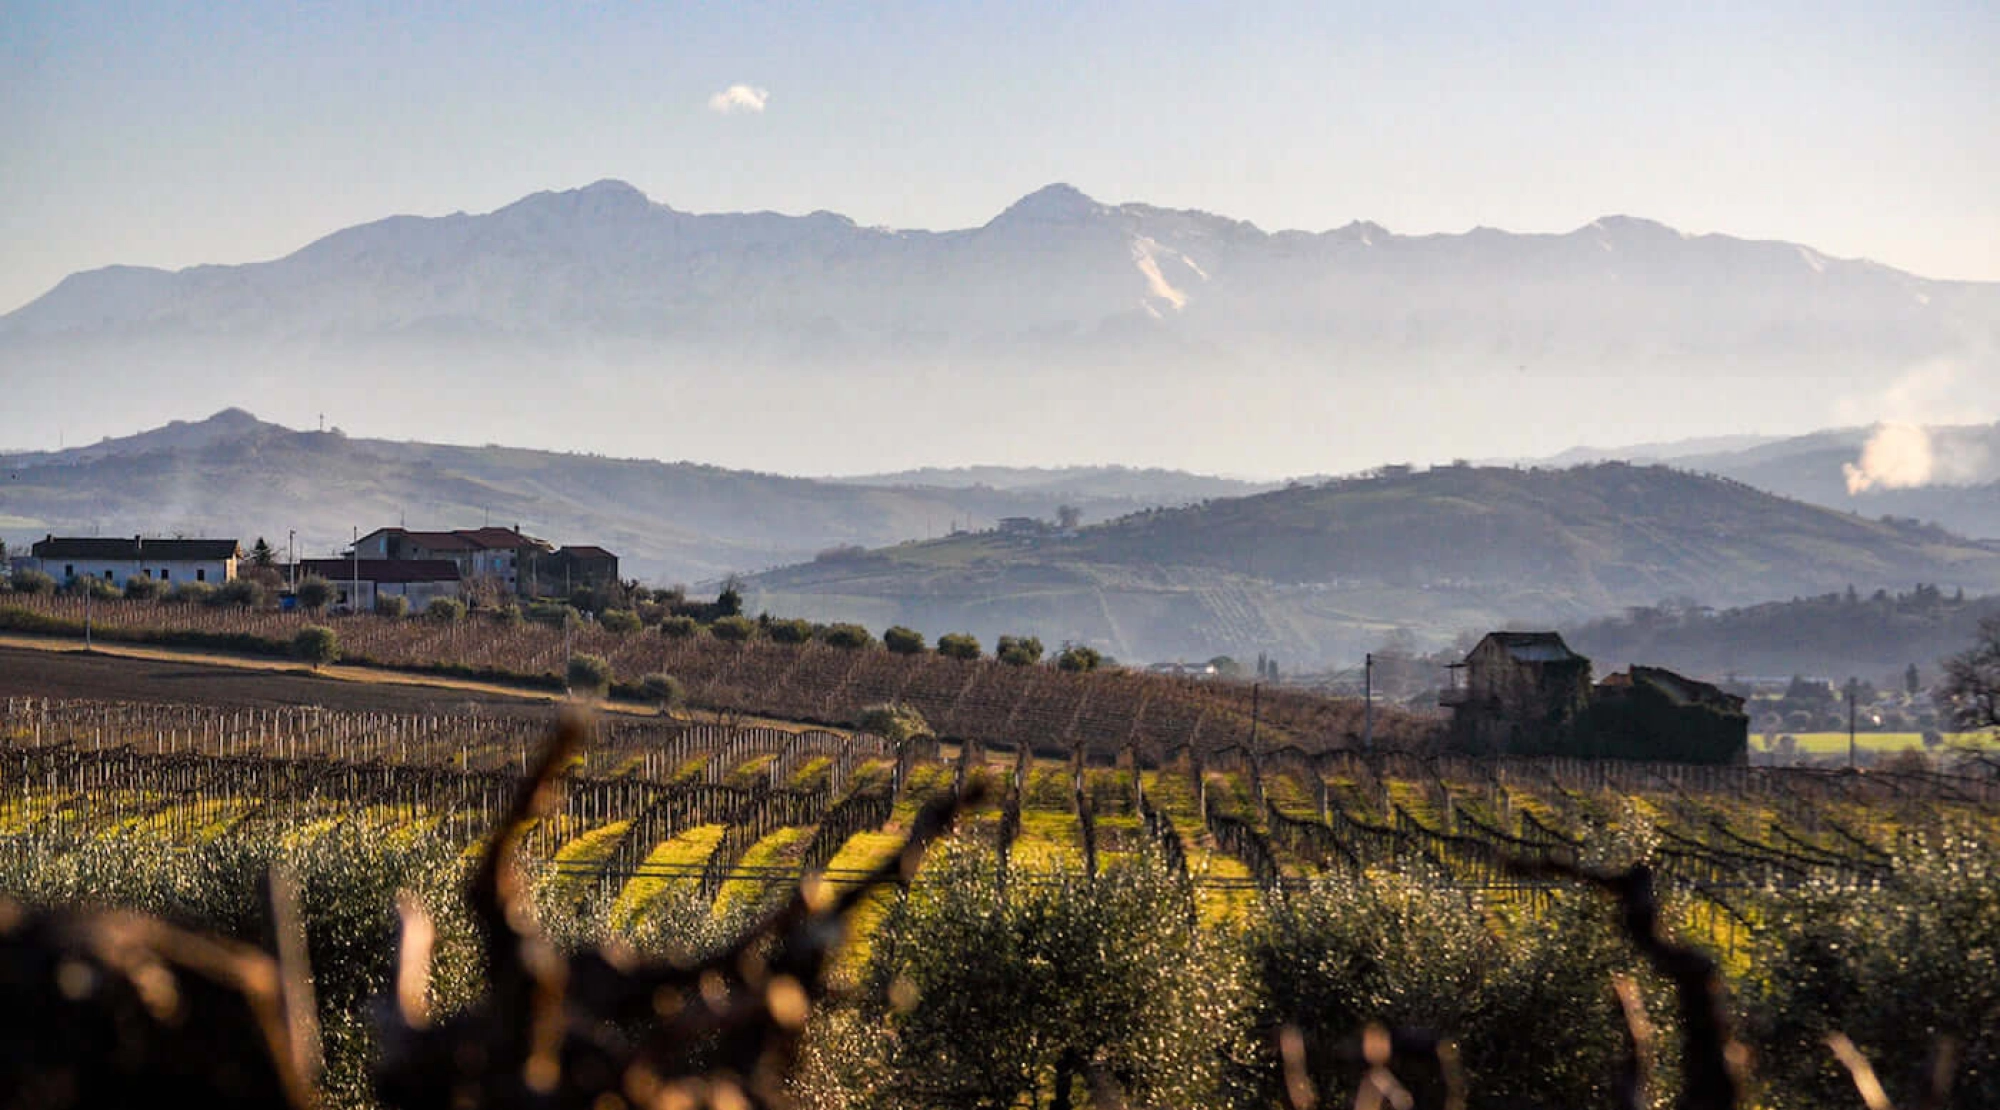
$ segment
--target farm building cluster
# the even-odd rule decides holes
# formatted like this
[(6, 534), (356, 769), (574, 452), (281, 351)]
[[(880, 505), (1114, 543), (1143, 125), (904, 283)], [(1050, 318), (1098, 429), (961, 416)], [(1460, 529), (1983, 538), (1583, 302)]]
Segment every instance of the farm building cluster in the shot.
[[(350, 549), (339, 556), (259, 563), (288, 588), (309, 575), (323, 578), (336, 588), (339, 607), (370, 609), (382, 598), (401, 597), (418, 610), (439, 597), (496, 599), (567, 595), (575, 588), (614, 585), (618, 582), (618, 557), (600, 546), (578, 545), (558, 547), (515, 527), (416, 532), (402, 527), (380, 528), (358, 538)], [(13, 569), (37, 571), (65, 584), (92, 578), (122, 589), (134, 578), (151, 580), (169, 589), (185, 583), (221, 585), (244, 575), (252, 562), (237, 539), (47, 537), (32, 544), (29, 555), (12, 560)]]
[(1636, 665), (1593, 683), (1591, 659), (1572, 651), (1556, 632), (1499, 631), (1486, 634), (1460, 663), (1451, 665), (1439, 702), (1452, 710), (1451, 737), (1460, 750), (1509, 755), (1559, 755), (1714, 763), (1740, 763), (1748, 760), (1748, 721), (1743, 698), (1664, 668)]

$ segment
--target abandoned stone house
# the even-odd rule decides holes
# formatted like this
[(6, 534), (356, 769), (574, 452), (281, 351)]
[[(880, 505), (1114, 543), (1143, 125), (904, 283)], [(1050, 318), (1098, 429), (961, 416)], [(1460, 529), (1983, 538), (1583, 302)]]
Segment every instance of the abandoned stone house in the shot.
[(1748, 721), (1741, 698), (1664, 668), (1637, 665), (1593, 685), (1591, 660), (1571, 650), (1557, 632), (1489, 632), (1460, 663), (1451, 665), (1440, 703), (1452, 710), (1451, 743), (1458, 750), (1494, 754), (1547, 755), (1718, 763), (1744, 762), (1748, 749)]

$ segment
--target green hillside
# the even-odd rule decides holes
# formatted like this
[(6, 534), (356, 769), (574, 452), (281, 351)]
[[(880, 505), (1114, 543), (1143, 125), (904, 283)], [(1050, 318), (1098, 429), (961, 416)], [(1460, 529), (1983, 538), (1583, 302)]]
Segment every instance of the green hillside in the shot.
[(1026, 628), (1049, 640), (1085, 640), (1128, 660), (1268, 653), (1301, 664), (1356, 656), (1399, 627), (1436, 641), (1464, 630), (1503, 624), (1575, 621), (1673, 597), (1732, 606), (1855, 586), (1865, 591), (1923, 581), (1979, 593), (2000, 586), (2000, 549), (1912, 523), (1870, 520), (1777, 497), (1738, 483), (1657, 467), (1605, 464), (1564, 470), (1458, 466), (1383, 474), (1133, 515), (1075, 531), (984, 532), (823, 560), (762, 575), (751, 581), (753, 605), (929, 628), (966, 627), (981, 635)]

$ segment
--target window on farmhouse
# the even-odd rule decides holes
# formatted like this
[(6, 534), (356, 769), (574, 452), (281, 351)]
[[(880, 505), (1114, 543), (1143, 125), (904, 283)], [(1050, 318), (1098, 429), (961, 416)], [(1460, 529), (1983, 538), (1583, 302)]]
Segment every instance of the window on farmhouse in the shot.
[(196, 573), (196, 579), (198, 582), (205, 581), (206, 568), (197, 568)]

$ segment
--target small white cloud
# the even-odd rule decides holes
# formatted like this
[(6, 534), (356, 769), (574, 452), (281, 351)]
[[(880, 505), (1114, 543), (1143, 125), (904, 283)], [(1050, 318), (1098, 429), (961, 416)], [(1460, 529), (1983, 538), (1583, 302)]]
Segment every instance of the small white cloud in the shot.
[(714, 112), (727, 115), (742, 112), (763, 113), (770, 94), (765, 89), (743, 84), (735, 84), (708, 97), (707, 107)]

